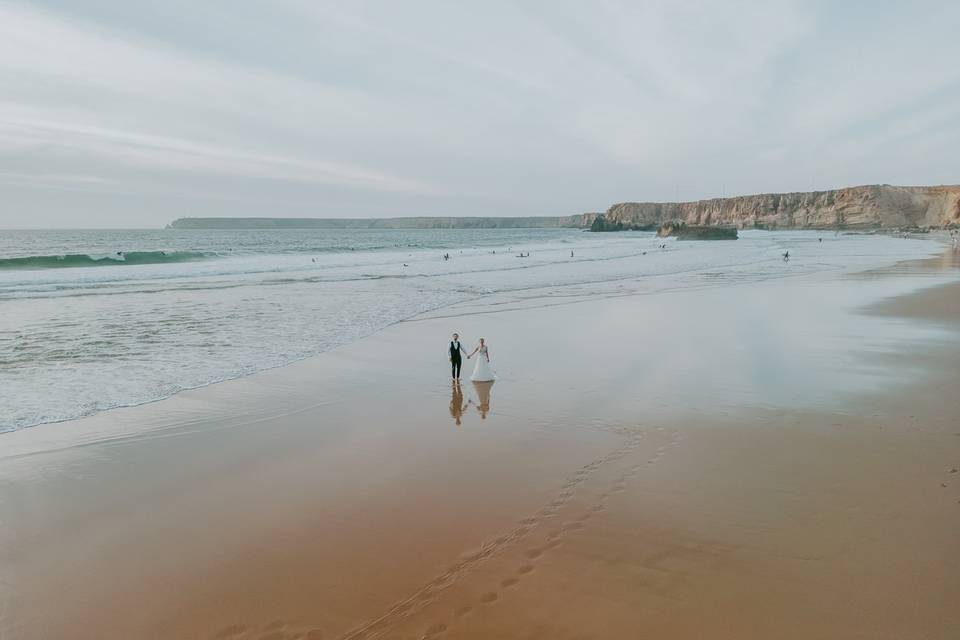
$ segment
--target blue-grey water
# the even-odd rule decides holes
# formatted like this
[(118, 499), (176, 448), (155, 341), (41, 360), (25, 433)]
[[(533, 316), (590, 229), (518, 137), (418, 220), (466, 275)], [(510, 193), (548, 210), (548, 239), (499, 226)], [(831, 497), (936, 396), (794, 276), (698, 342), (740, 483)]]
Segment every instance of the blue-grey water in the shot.
[[(425, 311), (498, 293), (527, 299), (553, 295), (582, 296), (605, 292), (649, 291), (789, 276), (822, 270), (876, 267), (937, 252), (941, 247), (931, 240), (792, 232), (744, 231), (736, 242), (664, 242), (649, 233), (592, 234), (568, 229), (498, 230), (188, 230), (0, 231), (0, 432), (83, 416), (113, 407), (143, 403), (196, 387), (287, 363), (357, 340), (386, 326)], [(780, 256), (786, 249), (794, 256), (788, 264)]]

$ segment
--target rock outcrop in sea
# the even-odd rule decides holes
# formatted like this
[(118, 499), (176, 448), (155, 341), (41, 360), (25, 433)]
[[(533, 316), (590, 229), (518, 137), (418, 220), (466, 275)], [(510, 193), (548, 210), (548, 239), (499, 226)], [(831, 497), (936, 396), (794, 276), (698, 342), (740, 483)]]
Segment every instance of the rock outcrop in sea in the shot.
[(738, 239), (738, 230), (734, 227), (709, 226), (695, 225), (689, 225), (683, 222), (669, 222), (660, 226), (657, 230), (657, 237), (675, 237), (679, 240), (734, 240)]

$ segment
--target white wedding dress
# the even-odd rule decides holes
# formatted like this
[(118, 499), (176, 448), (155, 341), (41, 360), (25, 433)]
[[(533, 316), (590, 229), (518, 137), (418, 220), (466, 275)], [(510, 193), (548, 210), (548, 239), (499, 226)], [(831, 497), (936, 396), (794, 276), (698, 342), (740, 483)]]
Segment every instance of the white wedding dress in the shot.
[(473, 382), (480, 382), (493, 381), (495, 378), (487, 358), (487, 347), (483, 345), (476, 354), (477, 360), (474, 370), (470, 378)]

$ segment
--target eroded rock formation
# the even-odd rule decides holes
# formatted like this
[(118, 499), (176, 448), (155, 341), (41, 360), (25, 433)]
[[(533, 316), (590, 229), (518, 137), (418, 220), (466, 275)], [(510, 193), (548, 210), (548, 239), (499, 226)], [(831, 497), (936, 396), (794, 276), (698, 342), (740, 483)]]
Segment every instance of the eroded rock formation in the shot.
[(657, 230), (657, 237), (675, 237), (679, 240), (734, 240), (738, 239), (738, 233), (736, 227), (722, 226), (689, 225), (683, 222), (669, 222), (660, 226)]
[(711, 226), (730, 226), (740, 228), (845, 228), (850, 229), (920, 227), (939, 227), (960, 224), (960, 186), (904, 187), (885, 185), (871, 185), (825, 191), (753, 195), (678, 203), (622, 203), (613, 205), (603, 217), (602, 224), (609, 227), (632, 228), (655, 228), (666, 222), (679, 221), (692, 225)]

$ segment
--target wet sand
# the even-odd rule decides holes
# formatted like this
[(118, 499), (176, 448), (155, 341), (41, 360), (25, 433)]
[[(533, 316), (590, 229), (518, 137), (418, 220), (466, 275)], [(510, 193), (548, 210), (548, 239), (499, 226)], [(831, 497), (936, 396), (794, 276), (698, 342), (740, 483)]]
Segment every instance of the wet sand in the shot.
[[(5, 639), (88, 638), (470, 638), (954, 638), (960, 625), (960, 472), (960, 366), (957, 272), (947, 260), (911, 265), (882, 274), (807, 277), (644, 296), (545, 300), (538, 306), (506, 299), (445, 309), (310, 360), (147, 405), (5, 435), (0, 443), (0, 633)], [(458, 329), (468, 344), (487, 336), (498, 381), (491, 386), (462, 385), (462, 395), (446, 379), (445, 340)]]

